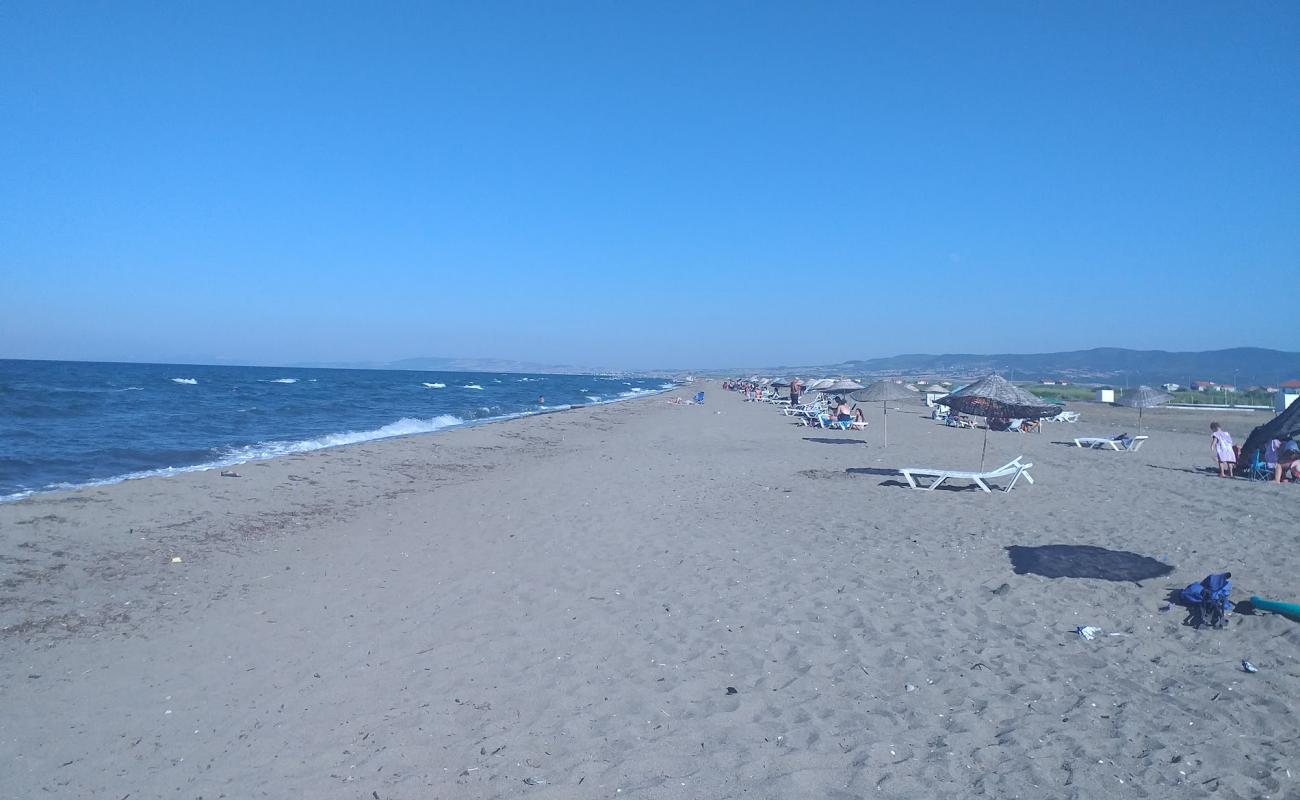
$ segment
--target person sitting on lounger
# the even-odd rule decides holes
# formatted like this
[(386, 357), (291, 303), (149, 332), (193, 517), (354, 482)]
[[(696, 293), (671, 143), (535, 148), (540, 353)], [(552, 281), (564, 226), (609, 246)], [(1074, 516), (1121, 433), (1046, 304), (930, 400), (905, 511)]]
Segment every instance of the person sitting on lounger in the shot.
[(852, 411), (847, 401), (842, 397), (836, 397), (834, 401), (835, 405), (835, 420), (838, 422), (852, 422), (854, 418)]

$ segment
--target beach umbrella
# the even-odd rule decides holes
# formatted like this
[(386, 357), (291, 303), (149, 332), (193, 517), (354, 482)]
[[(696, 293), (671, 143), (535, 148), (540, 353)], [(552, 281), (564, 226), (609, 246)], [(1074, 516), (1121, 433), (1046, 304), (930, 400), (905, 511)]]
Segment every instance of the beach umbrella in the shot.
[(1121, 406), (1139, 408), (1139, 419), (1138, 434), (1141, 435), (1141, 427), (1142, 411), (1149, 407), (1157, 407), (1170, 402), (1174, 399), (1171, 395), (1159, 390), (1154, 389), (1145, 385), (1141, 385), (1135, 390), (1125, 394), (1115, 403)]
[(887, 402), (913, 398), (917, 396), (915, 392), (891, 381), (878, 381), (863, 389), (851, 392), (850, 397), (857, 402), (882, 402), (883, 419), (882, 424), (882, 431), (885, 447), (887, 447)]
[(826, 386), (820, 387), (820, 391), (828, 393), (849, 392), (865, 388), (858, 382), (848, 379), (837, 379), (829, 382)]
[[(1062, 410), (1060, 406), (1052, 404), (1014, 385), (997, 374), (991, 374), (941, 398), (938, 402), (956, 412), (989, 418), (1009, 418), (1036, 419), (1054, 416)], [(986, 423), (984, 442), (981, 457), (981, 470), (984, 463), (984, 457), (987, 446), (988, 425)]]

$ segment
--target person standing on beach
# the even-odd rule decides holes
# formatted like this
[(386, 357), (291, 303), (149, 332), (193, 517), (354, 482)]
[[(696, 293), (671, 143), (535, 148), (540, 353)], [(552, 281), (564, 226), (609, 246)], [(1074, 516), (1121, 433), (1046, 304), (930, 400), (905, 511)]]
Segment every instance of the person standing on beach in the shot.
[(798, 405), (803, 388), (800, 378), (796, 377), (792, 379), (789, 389), (790, 395), (790, 405), (792, 408)]
[(1219, 470), (1220, 477), (1233, 477), (1236, 464), (1236, 459), (1231, 434), (1221, 429), (1219, 422), (1212, 422), (1210, 427), (1212, 435), (1212, 450), (1215, 455)]

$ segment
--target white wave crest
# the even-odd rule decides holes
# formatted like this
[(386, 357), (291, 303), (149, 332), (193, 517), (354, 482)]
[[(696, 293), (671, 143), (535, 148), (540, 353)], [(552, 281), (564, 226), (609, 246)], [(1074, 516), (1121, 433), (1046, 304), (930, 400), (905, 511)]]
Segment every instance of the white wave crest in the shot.
[(268, 382), (280, 384), (292, 384), (298, 382), (298, 379), (294, 378), (281, 378), (279, 379), (272, 379), (264, 382)]
[(197, 379), (189, 378), (174, 377), (169, 380), (175, 383), (179, 384), (192, 385), (197, 385), (198, 382)]
[(467, 384), (469, 385), (464, 385), (460, 388), (477, 390), (481, 390), (484, 388), (480, 385), (476, 384)]
[(335, 433), (312, 439), (286, 442), (266, 442), (230, 449), (226, 453), (223, 462), (231, 463), (272, 458), (277, 456), (300, 453), (387, 438), (432, 432), (462, 424), (466, 421), (453, 415), (442, 415), (429, 419), (404, 418), (374, 430)]
[(106, 485), (143, 478), (168, 476), (227, 467), (247, 462), (400, 436), (428, 433), (465, 424), (465, 420), (452, 415), (443, 415), (429, 419), (404, 418), (374, 430), (329, 434), (318, 438), (298, 441), (275, 441), (225, 449), (217, 460), (193, 465), (131, 472), (105, 479), (76, 484), (65, 482), (50, 484), (39, 490), (26, 489), (13, 494), (0, 496), (0, 503), (9, 502), (39, 493)]
[(585, 395), (585, 397), (589, 402), (594, 403), (598, 403), (601, 401), (601, 397), (597, 395)]
[(446, 385), (443, 383), (433, 383), (425, 382), (421, 384), (426, 388), (433, 389), (438, 389), (445, 388)]

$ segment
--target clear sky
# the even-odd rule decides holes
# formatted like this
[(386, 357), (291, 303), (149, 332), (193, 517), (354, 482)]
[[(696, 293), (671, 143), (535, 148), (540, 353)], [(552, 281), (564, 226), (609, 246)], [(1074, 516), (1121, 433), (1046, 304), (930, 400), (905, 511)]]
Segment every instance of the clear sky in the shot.
[(1253, 345), (1300, 349), (1293, 312), (1281, 326), (1268, 305), (1285, 285), (1292, 310), (1300, 247), (1300, 3), (1155, 2), (874, 4), (765, 2), (49, 3), (0, 3), (0, 357), (289, 363), (460, 355), (641, 368), (814, 363), (908, 352), (1037, 352), (1102, 345), (1187, 350)]

